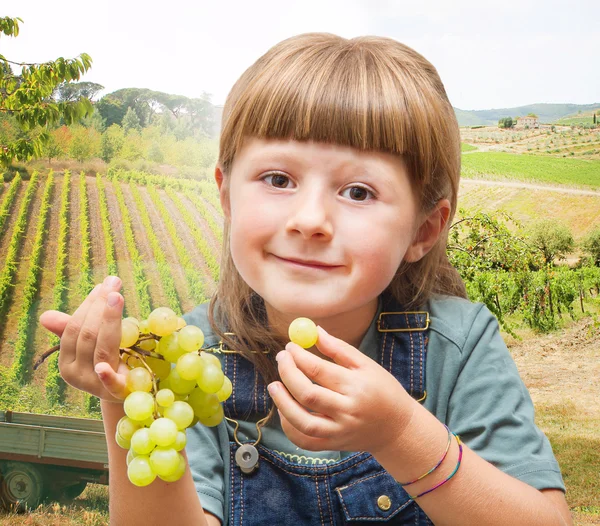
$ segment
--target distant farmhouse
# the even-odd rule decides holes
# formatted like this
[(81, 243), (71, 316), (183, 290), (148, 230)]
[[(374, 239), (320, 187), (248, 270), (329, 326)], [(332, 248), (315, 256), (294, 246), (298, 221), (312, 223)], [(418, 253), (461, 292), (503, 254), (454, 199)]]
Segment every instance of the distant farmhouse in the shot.
[(531, 129), (532, 128), (539, 128), (540, 126), (538, 117), (526, 116), (524, 117), (518, 117), (517, 119), (516, 128), (523, 128), (527, 127)]

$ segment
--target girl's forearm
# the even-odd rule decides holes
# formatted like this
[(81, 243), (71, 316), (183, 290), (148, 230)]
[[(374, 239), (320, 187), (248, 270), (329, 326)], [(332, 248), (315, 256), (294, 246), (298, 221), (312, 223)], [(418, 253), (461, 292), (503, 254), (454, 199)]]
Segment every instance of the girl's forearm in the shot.
[[(486, 525), (563, 526), (573, 524), (562, 517), (560, 512), (544, 494), (525, 483), (506, 474), (482, 458), (463, 444), (462, 461), (456, 474), (446, 483), (428, 494), (415, 500), (436, 526), (460, 524), (464, 526), (486, 524)], [(398, 481), (406, 483), (414, 480), (433, 467), (442, 457), (448, 442), (448, 433), (442, 424), (422, 406), (415, 402), (414, 412), (409, 424), (396, 443), (382, 451), (373, 453), (376, 460)], [(459, 445), (453, 436), (451, 445), (446, 457), (438, 469), (418, 482), (404, 488), (409, 494), (415, 496), (426, 491), (446, 479), (455, 469), (459, 455)]]
[(101, 408), (108, 447), (109, 469), (109, 503), (110, 525), (125, 525), (130, 526), (152, 524), (168, 524), (204, 526), (208, 523), (200, 502), (188, 466), (183, 477), (175, 483), (167, 483), (157, 478), (153, 483), (145, 487), (134, 486), (127, 478), (126, 459), (127, 451), (118, 446), (114, 439), (117, 422), (124, 414), (122, 404), (101, 401)]

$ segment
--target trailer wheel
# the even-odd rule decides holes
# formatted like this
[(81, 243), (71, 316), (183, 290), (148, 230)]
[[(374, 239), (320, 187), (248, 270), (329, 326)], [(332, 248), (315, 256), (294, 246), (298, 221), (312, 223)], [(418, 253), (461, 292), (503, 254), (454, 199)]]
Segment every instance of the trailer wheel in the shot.
[(7, 462), (2, 465), (2, 478), (0, 482), (0, 499), (6, 508), (21, 511), (37, 507), (42, 500), (44, 493), (43, 477), (39, 469), (33, 464), (18, 462)]

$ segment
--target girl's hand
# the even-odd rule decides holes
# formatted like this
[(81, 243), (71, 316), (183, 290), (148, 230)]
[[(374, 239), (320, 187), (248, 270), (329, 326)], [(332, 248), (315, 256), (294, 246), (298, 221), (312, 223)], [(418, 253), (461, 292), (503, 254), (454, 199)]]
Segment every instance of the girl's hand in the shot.
[(332, 359), (335, 363), (323, 359), (291, 342), (277, 355), (278, 367), (282, 382), (269, 383), (269, 391), (279, 411), (283, 430), (289, 439), (299, 447), (313, 451), (330, 450), (353, 451), (367, 451), (374, 455), (397, 439), (408, 425), (415, 408), (414, 401), (395, 377), (374, 361), (349, 344), (328, 334), (323, 328), (319, 327), (317, 347), (322, 354)]
[(125, 380), (128, 368), (120, 359), (119, 350), (123, 304), (123, 298), (119, 293), (122, 281), (117, 277), (108, 276), (102, 284), (97, 285), (79, 307), (72, 316), (55, 310), (45, 311), (40, 318), (40, 324), (61, 338), (58, 363), (61, 376), (69, 385), (111, 402), (121, 402), (127, 394)]

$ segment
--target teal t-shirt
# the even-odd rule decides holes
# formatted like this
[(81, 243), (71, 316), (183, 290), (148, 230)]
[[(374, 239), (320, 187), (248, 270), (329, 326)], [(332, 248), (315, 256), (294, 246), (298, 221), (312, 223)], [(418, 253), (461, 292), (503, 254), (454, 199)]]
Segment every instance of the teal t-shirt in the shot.
[[(430, 313), (430, 328), (426, 367), (426, 398), (423, 405), (475, 452), (504, 472), (538, 489), (555, 488), (565, 490), (560, 470), (548, 439), (534, 423), (534, 407), (529, 394), (519, 375), (515, 364), (500, 334), (497, 320), (485, 306), (456, 297), (436, 296), (429, 300), (424, 309)], [(224, 521), (224, 508), (229, 501), (229, 439), (234, 425), (224, 421), (214, 428), (197, 425), (189, 429), (187, 451), (190, 468), (203, 508)], [(262, 445), (279, 453), (294, 463), (323, 464), (340, 460), (355, 452), (325, 451), (313, 452), (300, 449), (290, 442), (282, 431), (276, 414), (267, 428), (262, 429)], [(207, 304), (203, 304), (184, 316), (187, 323), (200, 327), (205, 335), (205, 347), (216, 345), (219, 339), (211, 330), (207, 317)], [(377, 329), (378, 310), (359, 347), (360, 351), (373, 359), (377, 358), (380, 334)], [(255, 422), (240, 421), (238, 437), (242, 442), (256, 439)]]

